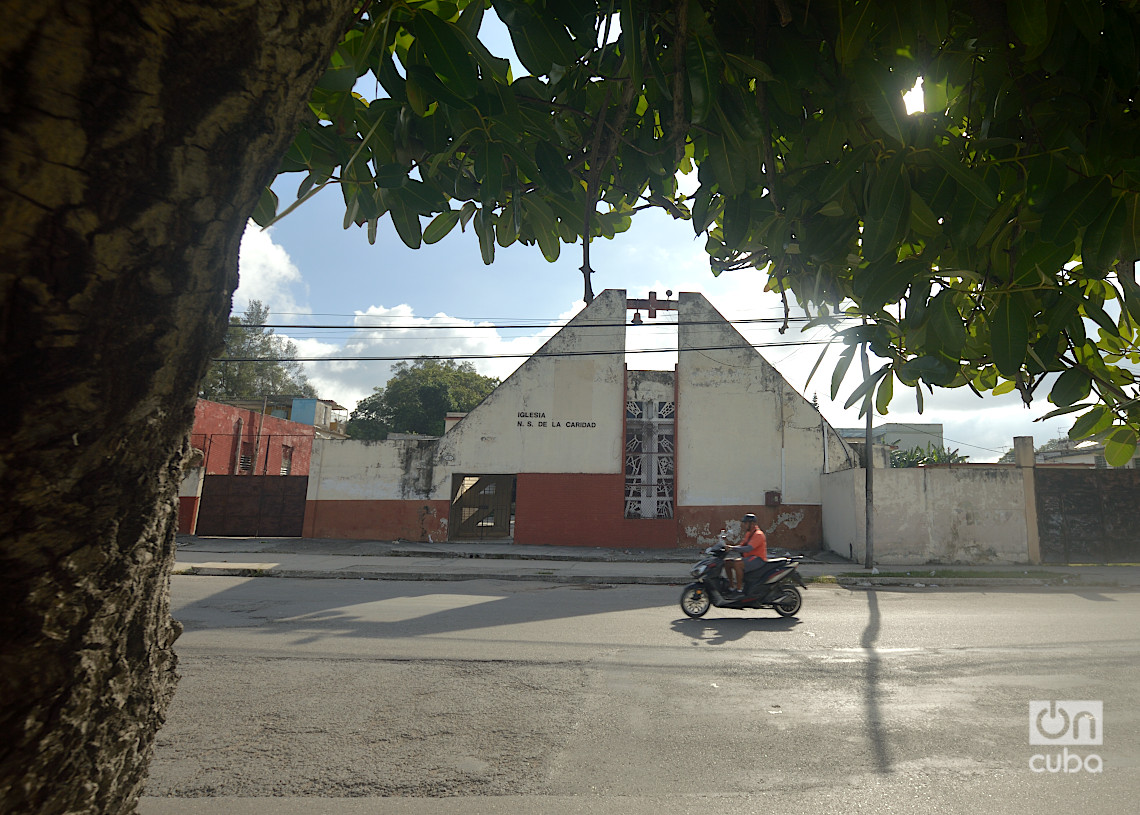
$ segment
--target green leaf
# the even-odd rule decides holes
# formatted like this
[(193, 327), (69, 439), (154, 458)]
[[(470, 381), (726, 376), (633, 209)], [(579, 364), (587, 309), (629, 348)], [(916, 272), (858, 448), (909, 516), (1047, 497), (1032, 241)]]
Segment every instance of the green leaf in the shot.
[(897, 368), (896, 372), (901, 382), (905, 384), (916, 383), (920, 380), (932, 385), (947, 386), (954, 380), (958, 371), (945, 360), (931, 356), (920, 356), (907, 361)]
[(834, 200), (847, 185), (864, 166), (874, 147), (872, 143), (868, 142), (851, 151), (840, 159), (838, 163), (832, 167), (820, 185), (818, 192), (818, 198), (822, 201)]
[(880, 170), (876, 172), (872, 180), (869, 204), (862, 238), (863, 254), (867, 261), (875, 262), (897, 248), (906, 231), (909, 222), (911, 189), (905, 166), (905, 155), (901, 150)]
[(1062, 407), (1068, 407), (1088, 397), (1091, 391), (1091, 378), (1084, 372), (1077, 369), (1069, 369), (1062, 373), (1054, 384), (1050, 394), (1050, 400), (1055, 404)]
[(923, 198), (917, 194), (912, 194), (910, 198), (910, 227), (916, 234), (928, 237), (937, 236), (942, 230), (941, 225), (933, 211)]
[(1041, 48), (1048, 42), (1049, 32), (1049, 17), (1047, 3), (1042, 0), (1007, 0), (1007, 12), (1009, 23), (1017, 37), (1033, 52)]
[(1001, 395), (1012, 392), (1016, 389), (1017, 383), (1013, 380), (1005, 380), (992, 389), (992, 394), (995, 396)]
[(523, 66), (534, 76), (548, 75), (555, 65), (568, 66), (576, 60), (576, 52), (572, 38), (564, 26), (549, 14), (543, 14), (525, 3), (502, 0), (493, 0), (492, 5), (501, 21), (508, 27), (515, 52)]
[(1112, 420), (1112, 413), (1103, 405), (1097, 405), (1077, 419), (1068, 432), (1068, 436), (1071, 440), (1076, 441), (1086, 438), (1108, 427)]
[(409, 248), (416, 249), (420, 247), (422, 239), (421, 227), (415, 206), (407, 202), (404, 197), (404, 189), (394, 189), (386, 198), (393, 223), (401, 239)]
[(853, 272), (853, 292), (861, 308), (867, 313), (872, 313), (889, 304), (896, 303), (904, 296), (912, 281), (920, 274), (929, 272), (928, 266), (916, 258), (909, 258), (897, 263), (890, 257)]
[(1105, 440), (1104, 451), (1105, 459), (1110, 466), (1117, 467), (1122, 467), (1130, 461), (1136, 452), (1137, 444), (1137, 435), (1136, 430), (1130, 427), (1119, 427)]
[(744, 194), (728, 197), (725, 203), (722, 219), (722, 239), (725, 245), (732, 249), (737, 248), (745, 239), (751, 224), (750, 211), (751, 197), (745, 192)]
[(1064, 0), (1070, 19), (1079, 29), (1088, 42), (1094, 44), (1099, 44), (1100, 34), (1104, 27), (1104, 16), (1103, 9), (1099, 0)]
[(864, 101), (874, 120), (882, 130), (884, 134), (898, 146), (907, 145), (910, 140), (909, 134), (911, 127), (902, 96), (902, 92), (896, 85), (897, 80), (888, 70), (878, 68), (876, 63), (874, 68), (860, 71), (859, 85)]
[(478, 210), (478, 206), (472, 201), (467, 201), (460, 210), (460, 219), (461, 229), (465, 228), (471, 219)]
[(991, 342), (994, 363), (1000, 374), (1008, 378), (1015, 377), (1024, 363), (1028, 347), (1030, 315), (1021, 296), (1011, 294), (1003, 297), (990, 316)]
[(573, 189), (575, 183), (566, 166), (566, 159), (562, 152), (546, 141), (539, 140), (535, 146), (535, 160), (543, 179), (553, 192), (562, 195), (569, 194)]
[(951, 158), (941, 151), (932, 149), (929, 154), (938, 165), (958, 184), (960, 189), (967, 195), (972, 198), (987, 212), (997, 204), (996, 195), (984, 181), (981, 172), (975, 172), (955, 159)]
[(726, 64), (748, 77), (761, 82), (776, 81), (776, 75), (766, 63), (756, 59), (738, 54), (725, 54)]
[(482, 260), (487, 265), (491, 265), (494, 260), (495, 251), (494, 218), (492, 210), (484, 206), (476, 214), (473, 221), (474, 229), (478, 238)]
[(868, 406), (867, 402), (872, 391), (885, 374), (889, 372), (892, 364), (886, 363), (873, 373), (853, 391), (844, 405), (844, 409), (848, 409), (861, 400), (865, 403), (861, 408), (860, 415), (865, 414)]
[(1069, 171), (1064, 161), (1053, 154), (1047, 154), (1028, 160), (1027, 165), (1027, 178), (1026, 183), (1027, 199), (1031, 208), (1037, 211), (1043, 211), (1067, 186)]
[(353, 66), (341, 66), (337, 67), (330, 67), (321, 77), (318, 81), (316, 87), (320, 89), (338, 93), (347, 93), (351, 91), (355, 84), (358, 74)]
[(426, 244), (434, 244), (450, 233), (459, 221), (461, 214), (459, 210), (448, 210), (437, 215), (423, 232), (422, 240)]
[(455, 26), (426, 9), (421, 9), (415, 16), (412, 26), (418, 43), (424, 52), (427, 62), (446, 87), (463, 99), (471, 99), (477, 94), (477, 77), (474, 64)]
[(843, 350), (832, 374), (831, 389), (831, 400), (835, 399), (856, 352), (856, 346), (850, 345)]
[(1111, 193), (1111, 185), (1106, 175), (1095, 178), (1083, 179), (1072, 185), (1047, 208), (1043, 215), (1041, 228), (1044, 235), (1056, 244), (1068, 244), (1076, 238), (1077, 230), (1095, 220), (1108, 205)]
[(1088, 268), (1095, 271), (1101, 271), (1109, 269), (1119, 256), (1123, 240), (1128, 206), (1124, 195), (1113, 197), (1111, 203), (1097, 219), (1088, 226), (1082, 239), (1081, 251), (1082, 263)]
[(836, 38), (835, 51), (836, 58), (840, 65), (850, 65), (861, 51), (864, 44), (869, 38), (873, 27), (873, 16), (871, 11), (875, 4), (869, 0), (859, 3), (838, 3), (839, 19), (839, 32)]
[(712, 62), (712, 56), (699, 38), (689, 42), (685, 55), (689, 86), (692, 103), (692, 123), (698, 124), (704, 121), (716, 98), (718, 72)]
[(893, 397), (893, 384), (894, 378), (892, 374), (888, 371), (881, 383), (876, 394), (875, 404), (877, 412), (881, 415), (887, 415), (889, 405)]
[(1084, 299), (1081, 304), (1083, 311), (1089, 318), (1093, 320), (1109, 335), (1119, 337), (1120, 335), (1119, 329), (1116, 323), (1098, 303), (1090, 299)]
[(927, 309), (927, 340), (928, 350), (935, 355), (940, 354), (957, 367), (966, 343), (965, 327), (955, 299), (955, 293), (949, 289), (939, 292), (930, 302)]
[(258, 203), (251, 216), (255, 223), (264, 228), (270, 224), (275, 218), (278, 204), (278, 198), (268, 185), (263, 190)]
[[(709, 155), (707, 164), (712, 170), (720, 192), (727, 197), (743, 193), (746, 188), (746, 171), (747, 163), (741, 155), (741, 146), (739, 138), (725, 124), (725, 131), (708, 133), (706, 141)], [(701, 164), (702, 170), (707, 165)]]
[(820, 354), (812, 368), (805, 382), (804, 391), (807, 388), (830, 348), (830, 344), (825, 344)]
[(1055, 279), (1064, 265), (1073, 258), (1073, 243), (1058, 245), (1048, 240), (1038, 240), (1023, 248), (1015, 267), (1014, 282), (1019, 285), (1034, 286)]

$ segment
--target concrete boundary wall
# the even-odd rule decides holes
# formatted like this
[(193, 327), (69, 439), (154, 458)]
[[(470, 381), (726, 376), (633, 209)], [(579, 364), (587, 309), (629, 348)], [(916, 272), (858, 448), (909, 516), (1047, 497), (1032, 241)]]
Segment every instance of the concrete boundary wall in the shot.
[[(1032, 531), (1027, 521), (1036, 514), (1027, 504), (1024, 468), (1007, 465), (968, 465), (964, 467), (876, 469), (874, 481), (874, 559), (877, 564), (911, 565), (928, 563), (1017, 564), (1032, 562), (1030, 540)], [(863, 564), (866, 550), (865, 469), (859, 469), (822, 475), (824, 544), (826, 548)]]

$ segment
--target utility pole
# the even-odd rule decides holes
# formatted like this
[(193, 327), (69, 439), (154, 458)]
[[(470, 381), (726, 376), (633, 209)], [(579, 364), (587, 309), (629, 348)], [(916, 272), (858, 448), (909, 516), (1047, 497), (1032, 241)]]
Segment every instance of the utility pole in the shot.
[[(873, 392), (869, 390), (864, 401), (864, 407), (866, 411), (865, 436), (865, 472), (865, 514), (866, 518), (865, 539), (865, 568), (870, 569), (874, 568), (873, 551), (873, 477), (874, 467), (873, 444)], [(866, 340), (861, 345), (861, 359), (864, 382), (870, 382), (870, 371)]]

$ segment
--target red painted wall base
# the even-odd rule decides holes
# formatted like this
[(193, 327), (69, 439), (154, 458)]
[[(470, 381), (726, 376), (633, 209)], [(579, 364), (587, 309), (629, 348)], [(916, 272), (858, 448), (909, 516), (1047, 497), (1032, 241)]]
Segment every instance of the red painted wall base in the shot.
[(624, 518), (624, 476), (619, 474), (536, 474), (518, 474), (517, 482), (515, 542), (521, 544), (604, 547), (659, 548), (673, 548), (677, 546), (677, 523), (671, 519), (646, 519), (630, 520)]
[[(624, 477), (620, 474), (521, 474), (517, 476), (514, 542), (519, 544), (621, 548), (688, 548), (709, 545), (721, 530), (750, 511), (756, 514), (771, 546), (798, 551), (816, 551), (822, 547), (822, 507), (812, 505), (676, 507), (676, 519), (624, 519)], [(307, 501), (303, 536), (312, 538), (435, 541), (448, 540), (449, 501), (416, 500)], [(183, 502), (180, 518), (194, 517)]]
[(399, 539), (428, 542), (429, 538), (436, 541), (446, 540), (450, 503), (446, 501), (354, 500), (337, 500), (333, 501), (307, 501), (303, 536), (314, 538), (373, 540), (394, 540)]
[(822, 544), (822, 508), (817, 505), (783, 505), (778, 507), (758, 506), (698, 506), (678, 507), (676, 511), (679, 529), (679, 547), (705, 546), (712, 543), (730, 521), (738, 521), (748, 512), (756, 515), (761, 528), (765, 531), (769, 547), (778, 547), (795, 551), (819, 551)]
[(198, 498), (192, 496), (188, 497), (180, 496), (178, 508), (178, 534), (194, 534), (194, 529), (198, 505)]

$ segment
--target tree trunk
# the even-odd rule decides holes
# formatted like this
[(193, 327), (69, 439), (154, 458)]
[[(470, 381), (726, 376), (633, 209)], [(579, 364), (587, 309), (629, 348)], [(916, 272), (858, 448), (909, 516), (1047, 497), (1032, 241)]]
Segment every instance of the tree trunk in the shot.
[(176, 679), (173, 645), (181, 627), (170, 619), (168, 593), (173, 551), (176, 494), (199, 380), (220, 343), (236, 282), (238, 246), (247, 218), (305, 112), (305, 100), (350, 18), (353, 0), (143, 0), (103, 3), (92, 0), (8, 0), (0, 33), (0, 364), (4, 393), (0, 411), (0, 798), (2, 813), (133, 812)]

